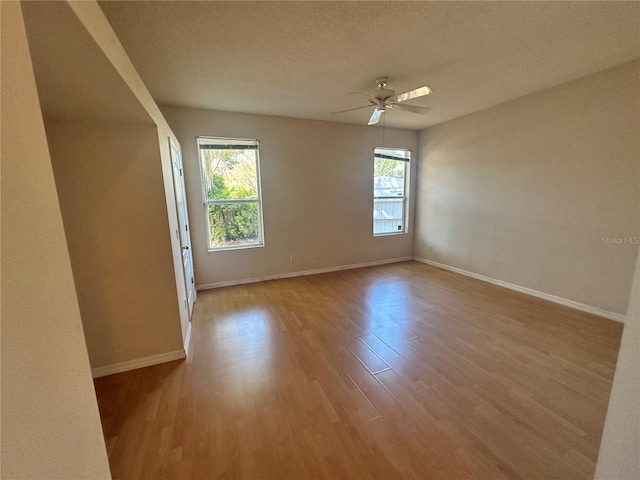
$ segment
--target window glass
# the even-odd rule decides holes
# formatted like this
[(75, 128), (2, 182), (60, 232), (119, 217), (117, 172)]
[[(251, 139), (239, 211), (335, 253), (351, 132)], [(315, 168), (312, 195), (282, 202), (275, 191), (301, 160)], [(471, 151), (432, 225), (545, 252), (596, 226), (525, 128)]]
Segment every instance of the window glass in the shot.
[(396, 233), (403, 233), (407, 231), (406, 221), (407, 199), (407, 179), (410, 156), (410, 151), (401, 149), (374, 148), (374, 191), (373, 230), (374, 235), (380, 235)]
[(258, 145), (257, 140), (242, 140), (222, 138), (198, 137), (198, 143), (202, 177), (203, 194), (207, 212), (206, 216), (209, 250), (214, 250), (262, 245), (262, 224)]

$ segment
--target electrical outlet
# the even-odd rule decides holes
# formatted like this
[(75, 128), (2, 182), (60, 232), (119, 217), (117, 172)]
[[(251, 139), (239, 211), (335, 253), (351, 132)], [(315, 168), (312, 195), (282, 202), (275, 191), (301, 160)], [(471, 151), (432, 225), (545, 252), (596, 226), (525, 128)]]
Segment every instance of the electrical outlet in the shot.
[(428, 246), (429, 251), (433, 251), (433, 246), (434, 245), (430, 244)]
[(290, 262), (294, 262), (296, 259), (295, 254), (291, 254), (290, 257)]
[(311, 258), (315, 260), (318, 259), (319, 255), (318, 253), (312, 253), (311, 256)]

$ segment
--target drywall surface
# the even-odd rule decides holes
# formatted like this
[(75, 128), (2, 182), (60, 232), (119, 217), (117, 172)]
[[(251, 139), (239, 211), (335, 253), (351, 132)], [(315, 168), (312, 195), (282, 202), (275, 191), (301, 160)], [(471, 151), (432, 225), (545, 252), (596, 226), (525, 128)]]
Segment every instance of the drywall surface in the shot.
[(27, 43), (20, 2), (0, 2), (2, 25), (1, 131), (2, 135), (1, 159), (2, 223), (1, 257), (2, 267), (2, 333), (1, 350), (2, 380), (1, 477), (9, 479), (73, 478), (78, 479), (111, 479), (84, 338), (65, 237)]
[[(409, 234), (373, 237), (373, 148), (383, 145), (382, 128), (288, 118), (245, 114), (166, 106), (160, 106), (161, 110), (182, 145), (196, 281), (199, 286), (228, 281), (411, 256), (413, 247), (413, 195), (409, 201)], [(213, 252), (208, 252), (206, 227), (196, 136), (212, 136), (255, 139), (260, 141), (259, 155), (262, 186), (265, 247)], [(415, 157), (417, 146), (417, 132), (397, 129), (384, 129), (384, 146), (411, 149)], [(412, 185), (415, 179), (415, 162), (412, 162)], [(290, 255), (295, 255), (296, 261), (290, 262)]]
[[(96, 71), (103, 72), (102, 82), (92, 86), (99, 92), (82, 99), (89, 104), (77, 101), (72, 102), (89, 108), (89, 115), (84, 115), (83, 120), (96, 117), (96, 108), (106, 98), (111, 102), (116, 93), (120, 98), (114, 102), (118, 105), (110, 109), (123, 114), (126, 110), (128, 121), (132, 118), (130, 106), (124, 107), (122, 103), (140, 104), (146, 112), (146, 120), (149, 116), (157, 127), (157, 142), (160, 148), (160, 157), (165, 193), (164, 203), (167, 212), (166, 234), (170, 240), (174, 272), (174, 298), (177, 304), (184, 340), (189, 322), (189, 314), (184, 300), (187, 296), (182, 269), (182, 256), (181, 245), (175, 234), (178, 223), (174, 197), (169, 148), (169, 137), (179, 146), (178, 141), (165, 120), (106, 18), (96, 0), (86, 0), (81, 2), (30, 2), (24, 7), (36, 27), (30, 31), (30, 40), (38, 39), (44, 42), (42, 58), (52, 51), (59, 51), (67, 36), (73, 35), (74, 51), (68, 51), (61, 55), (58, 62), (63, 69), (73, 69), (78, 62), (77, 58), (90, 59), (91, 69), (86, 62), (82, 71), (76, 71), (75, 75), (85, 84), (92, 83), (89, 79)], [(54, 92), (70, 87), (68, 82), (44, 90)], [(69, 73), (58, 73), (47, 81), (68, 77)], [(70, 99), (66, 92), (62, 92), (61, 97)], [(117, 75), (117, 81), (113, 80), (113, 69)], [(48, 28), (53, 28), (55, 32), (48, 32)], [(74, 84), (79, 80), (72, 76)], [(127, 98), (132, 93), (135, 99)], [(105, 117), (103, 109), (100, 118)], [(104, 62), (111, 64), (105, 68)], [(56, 100), (50, 104), (60, 104)], [(115, 85), (121, 82), (126, 86)], [(91, 71), (87, 77), (86, 69)], [(81, 92), (87, 91), (86, 85)], [(61, 24), (64, 31), (61, 35)]]
[(619, 314), (626, 313), (640, 234), (640, 136), (640, 62), (635, 61), (446, 123), (421, 131), (415, 249), (416, 256)]
[(595, 475), (595, 480), (635, 480), (640, 478), (640, 378), (638, 374), (638, 366), (640, 362), (640, 260), (639, 257), (636, 267), (630, 302), (625, 323), (605, 425)]
[(170, 236), (167, 230), (167, 211), (156, 125), (97, 122), (48, 121), (46, 130), (83, 323), (92, 368), (97, 368), (182, 349), (175, 281), (171, 252)]

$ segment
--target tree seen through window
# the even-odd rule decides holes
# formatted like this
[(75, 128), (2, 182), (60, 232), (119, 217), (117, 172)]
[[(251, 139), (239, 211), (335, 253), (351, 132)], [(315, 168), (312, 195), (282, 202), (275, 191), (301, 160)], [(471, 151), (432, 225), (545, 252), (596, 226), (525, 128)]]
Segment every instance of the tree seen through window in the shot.
[(207, 209), (209, 233), (209, 246), (211, 250), (225, 248), (246, 246), (262, 244), (261, 232), (257, 141), (201, 138), (198, 141)]

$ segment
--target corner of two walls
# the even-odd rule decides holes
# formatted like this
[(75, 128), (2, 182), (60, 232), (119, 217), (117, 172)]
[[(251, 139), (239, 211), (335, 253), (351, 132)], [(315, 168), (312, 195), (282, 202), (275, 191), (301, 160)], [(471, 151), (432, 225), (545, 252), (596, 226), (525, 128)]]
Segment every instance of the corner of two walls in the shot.
[(637, 369), (640, 362), (640, 296), (640, 257), (637, 262), (629, 307), (626, 318), (605, 423), (594, 478), (598, 480), (632, 480), (640, 478), (640, 380)]
[[(409, 235), (373, 238), (370, 231), (370, 151), (380, 144), (379, 129), (361, 126), (167, 106), (160, 107), (182, 144), (197, 282), (199, 286), (385, 259), (415, 257), (433, 261), (574, 304), (621, 318), (627, 306), (640, 233), (639, 203), (639, 129), (638, 60), (481, 111), (419, 132), (387, 129), (387, 144), (413, 150)], [(260, 147), (266, 244), (264, 248), (208, 253), (195, 137), (201, 135), (261, 139)], [(311, 252), (320, 252), (319, 259), (311, 260)], [(296, 255), (296, 263), (288, 261), (291, 254)]]
[(640, 176), (639, 61), (634, 61), (421, 131), (419, 137), (419, 174), (414, 256), (421, 258), (620, 315), (626, 312), (640, 236), (639, 195)]

